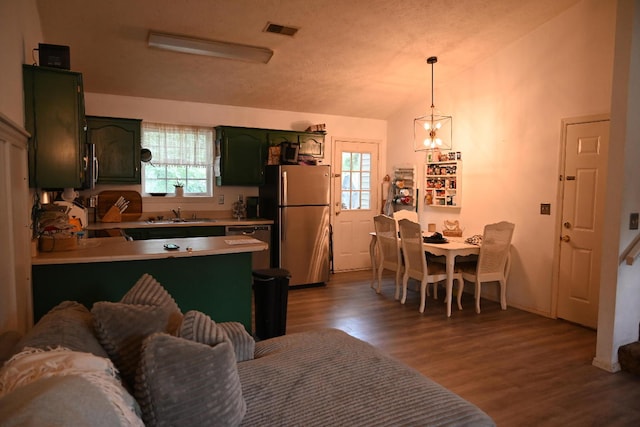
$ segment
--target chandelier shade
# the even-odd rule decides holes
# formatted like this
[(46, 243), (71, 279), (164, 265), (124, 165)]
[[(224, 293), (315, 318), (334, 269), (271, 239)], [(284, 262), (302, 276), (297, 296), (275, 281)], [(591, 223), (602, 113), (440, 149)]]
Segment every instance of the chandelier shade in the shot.
[(452, 149), (452, 116), (441, 115), (438, 111), (433, 110), (432, 112), (424, 116), (414, 119), (414, 147), (415, 151), (423, 151), (437, 148), (443, 150), (448, 150)]
[(432, 70), (431, 75), (431, 103), (430, 112), (420, 117), (414, 119), (414, 150), (419, 151), (434, 150), (432, 149), (452, 150), (452, 116), (445, 115), (435, 109), (434, 100), (434, 79), (433, 64), (437, 62), (437, 57), (429, 57), (427, 61), (431, 66)]

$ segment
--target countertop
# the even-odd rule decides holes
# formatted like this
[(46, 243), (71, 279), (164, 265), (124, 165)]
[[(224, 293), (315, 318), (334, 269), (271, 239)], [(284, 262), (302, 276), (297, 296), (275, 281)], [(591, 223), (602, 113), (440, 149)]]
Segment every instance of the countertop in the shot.
[[(56, 252), (39, 252), (37, 256), (32, 257), (32, 265), (69, 264), (142, 260), (217, 255), (260, 251), (268, 249), (268, 244), (246, 236), (233, 236), (199, 237), (127, 241), (119, 237), (81, 239), (78, 249)], [(179, 246), (179, 250), (167, 250), (163, 248), (165, 243), (172, 243)], [(234, 244), (229, 242), (244, 242)]]
[(221, 218), (223, 219), (197, 220), (187, 220), (184, 222), (174, 222), (170, 219), (150, 222), (145, 220), (113, 223), (107, 222), (101, 222), (91, 223), (87, 226), (87, 230), (127, 229), (136, 228), (148, 228), (171, 227), (187, 227), (210, 226), (240, 226), (263, 225), (272, 225), (274, 220), (260, 219), (247, 219)]

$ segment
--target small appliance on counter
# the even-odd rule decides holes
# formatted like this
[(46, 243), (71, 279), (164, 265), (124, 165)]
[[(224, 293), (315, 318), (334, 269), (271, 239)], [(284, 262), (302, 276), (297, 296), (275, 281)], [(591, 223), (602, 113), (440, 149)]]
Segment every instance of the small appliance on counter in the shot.
[(75, 231), (80, 231), (88, 226), (88, 210), (82, 206), (74, 202), (64, 201), (55, 201), (54, 204), (61, 206), (66, 208), (68, 217), (69, 217), (69, 222), (77, 227), (79, 224), (79, 229)]
[(246, 200), (246, 217), (249, 219), (255, 219), (260, 218), (259, 201), (259, 197), (247, 197)]

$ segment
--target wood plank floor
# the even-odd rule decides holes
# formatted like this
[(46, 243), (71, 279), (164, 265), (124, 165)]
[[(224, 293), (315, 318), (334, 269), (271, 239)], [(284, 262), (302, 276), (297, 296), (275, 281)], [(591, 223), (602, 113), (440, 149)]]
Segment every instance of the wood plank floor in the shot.
[(324, 327), (338, 328), (379, 348), (480, 407), (494, 419), (499, 426), (640, 426), (640, 378), (624, 372), (612, 374), (592, 366), (596, 343), (595, 331), (563, 321), (550, 319), (512, 308), (502, 312), (496, 302), (482, 300), (482, 314), (475, 314), (472, 296), (464, 295), (462, 312), (454, 308), (451, 319), (445, 318), (444, 291), (440, 292), (438, 301), (428, 298), (425, 313), (418, 313), (419, 293), (410, 291), (405, 306), (394, 300), (393, 276), (385, 276), (381, 295), (370, 288), (370, 271), (335, 273), (326, 287), (290, 290), (286, 333), (302, 332)]

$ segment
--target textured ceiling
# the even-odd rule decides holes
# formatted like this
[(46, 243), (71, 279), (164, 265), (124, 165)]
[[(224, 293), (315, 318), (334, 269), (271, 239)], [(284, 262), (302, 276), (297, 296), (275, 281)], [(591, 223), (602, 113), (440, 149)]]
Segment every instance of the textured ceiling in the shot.
[[(438, 56), (435, 72), (437, 85), (506, 46), (575, 4), (577, 0), (178, 0), (37, 0), (45, 43), (70, 45), (72, 70), (84, 73), (85, 91), (91, 92), (271, 109), (385, 119), (407, 103), (416, 102), (430, 95), (430, 67), (425, 61), (428, 56)], [(275, 53), (267, 65), (157, 50), (147, 47), (148, 30), (271, 48)], [(300, 28), (294, 37), (262, 32), (268, 22)]]

